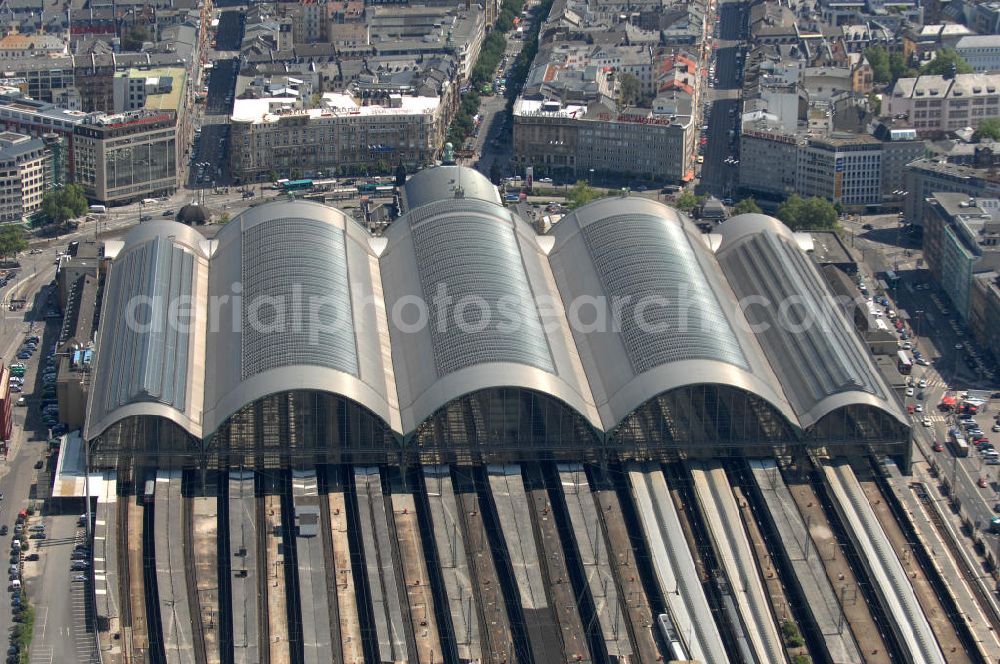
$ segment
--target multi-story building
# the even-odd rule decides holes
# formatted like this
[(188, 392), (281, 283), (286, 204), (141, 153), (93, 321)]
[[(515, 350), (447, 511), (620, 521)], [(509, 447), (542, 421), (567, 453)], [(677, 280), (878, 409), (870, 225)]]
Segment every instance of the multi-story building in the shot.
[(772, 120), (762, 119), (744, 123), (740, 139), (740, 186), (749, 192), (779, 198), (795, 193), (805, 196), (819, 196), (848, 207), (884, 205), (898, 205), (903, 184), (905, 164), (924, 155), (923, 141), (918, 140), (913, 130), (880, 128), (875, 135), (844, 132), (835, 132), (820, 136), (785, 133)]
[(444, 141), (449, 115), (440, 98), (391, 95), (381, 105), (372, 98), (363, 106), (352, 96), (341, 93), (325, 93), (320, 108), (310, 109), (295, 108), (293, 99), (236, 99), (232, 117), (230, 143), (230, 163), (232, 174), (244, 181), (252, 181), (273, 172), (289, 176), (294, 170), (306, 173), (324, 170), (338, 170), (343, 173), (363, 173), (367, 170), (387, 170), (400, 162), (412, 170), (433, 162)]
[(957, 192), (976, 198), (1000, 198), (1000, 176), (994, 169), (974, 167), (950, 163), (946, 161), (923, 158), (914, 160), (905, 167), (903, 190), (907, 192), (904, 201), (904, 215), (908, 222), (923, 226), (925, 215), (925, 201), (935, 192)]
[(21, 222), (30, 218), (40, 210), (43, 197), (50, 183), (49, 155), (42, 140), (32, 138), (26, 135), (9, 132), (0, 132), (0, 222)]
[(976, 128), (982, 119), (1000, 116), (1000, 74), (960, 74), (953, 76), (925, 76), (898, 79), (890, 94), (884, 96), (883, 113), (889, 116), (905, 115), (920, 135), (932, 136), (969, 127)]
[(1000, 3), (995, 0), (978, 3), (973, 6), (969, 23), (969, 27), (977, 33), (983, 35), (991, 35), (1000, 34)]
[(797, 137), (763, 125), (758, 127), (750, 123), (745, 123), (740, 138), (740, 153), (739, 182), (741, 187), (752, 192), (781, 198), (794, 192), (796, 187), (799, 144)]
[(968, 323), (973, 335), (978, 343), (995, 357), (1000, 357), (1000, 326), (996, 325), (1000, 317), (1000, 272), (985, 272), (974, 275), (969, 301), (969, 312)]
[(14, 33), (0, 37), (0, 58), (44, 57), (57, 56), (64, 54), (66, 47), (62, 39), (52, 35), (38, 34), (22, 34)]
[(882, 202), (881, 160), (882, 154), (881, 142), (867, 134), (835, 134), (827, 137), (810, 138), (798, 150), (796, 190), (801, 196), (818, 196), (846, 206), (859, 206), (876, 205)]
[(926, 211), (923, 238), (924, 257), (930, 272), (950, 299), (957, 313), (966, 321), (970, 318), (974, 275), (1000, 270), (1000, 200), (971, 198), (964, 194), (939, 192), (931, 195), (925, 202)]
[(688, 178), (691, 169), (696, 131), (691, 113), (690, 98), (679, 93), (673, 98), (663, 97), (656, 99), (653, 109), (631, 108), (619, 112), (601, 103), (595, 103), (588, 106), (563, 106), (560, 102), (520, 99), (515, 103), (513, 117), (514, 162), (522, 167), (532, 166), (537, 174), (545, 173), (566, 177), (629, 175), (654, 181), (680, 182)]
[(0, 130), (15, 132), (41, 138), (50, 135), (58, 136), (62, 141), (62, 150), (55, 168), (63, 169), (64, 181), (71, 181), (74, 176), (74, 154), (75, 146), (74, 131), (89, 115), (84, 112), (64, 109), (48, 103), (26, 98), (8, 95), (0, 95)]
[(1000, 34), (989, 34), (987, 35), (976, 35), (963, 37), (957, 42), (955, 50), (975, 71), (980, 73), (1000, 70)]
[(112, 115), (96, 115), (87, 117), (74, 131), (75, 155), (75, 181), (83, 186), (88, 198), (104, 203), (126, 203), (147, 197), (172, 194), (177, 188), (177, 115), (174, 111), (145, 109)]

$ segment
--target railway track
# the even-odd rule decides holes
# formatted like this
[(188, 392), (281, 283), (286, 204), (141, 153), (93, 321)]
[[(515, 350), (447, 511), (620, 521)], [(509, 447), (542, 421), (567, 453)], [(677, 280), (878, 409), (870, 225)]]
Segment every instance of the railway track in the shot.
[(197, 585), (197, 575), (194, 548), (193, 507), (192, 499), (184, 496), (188, 478), (182, 479), (182, 526), (183, 550), (189, 610), (191, 616), (194, 656), (196, 664), (207, 664), (207, 656), (201, 603)]
[(940, 515), (934, 507), (927, 487), (921, 482), (913, 482), (910, 486), (915, 492), (918, 499), (923, 505), (931, 523), (948, 549), (965, 581), (973, 591), (976, 601), (989, 622), (991, 627), (996, 633), (1000, 634), (1000, 617), (992, 610), (990, 601), (979, 582), (979, 576), (971, 566), (958, 545), (951, 536)]
[(270, 628), (267, 618), (269, 607), (268, 601), (267, 564), (266, 557), (267, 535), (265, 527), (265, 509), (263, 492), (258, 492), (255, 498), (255, 554), (257, 571), (258, 591), (257, 601), (258, 609), (258, 640), (259, 656), (261, 664), (270, 664)]
[(118, 550), (119, 582), (118, 590), (122, 629), (121, 634), (123, 661), (129, 664), (143, 660), (135, 658), (134, 651), (132, 609), (129, 593), (131, 586), (129, 523), (129, 495), (120, 495), (116, 504), (118, 512), (117, 517), (118, 524), (116, 545)]

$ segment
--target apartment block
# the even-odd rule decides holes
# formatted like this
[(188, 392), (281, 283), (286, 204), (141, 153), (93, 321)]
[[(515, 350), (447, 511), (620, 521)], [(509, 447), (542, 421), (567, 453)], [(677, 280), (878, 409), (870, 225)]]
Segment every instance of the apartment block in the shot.
[(418, 97), (393, 94), (381, 104), (370, 98), (363, 104), (349, 94), (325, 93), (319, 109), (298, 109), (294, 98), (236, 99), (231, 123), (230, 164), (233, 175), (245, 181), (253, 181), (274, 171), (286, 175), (295, 170), (307, 171), (330, 170), (345, 173), (364, 173), (366, 169), (383, 169), (401, 163), (412, 170), (432, 163), (443, 145), (449, 113), (438, 97)]
[(40, 210), (43, 197), (50, 183), (49, 155), (42, 140), (32, 138), (26, 135), (9, 132), (0, 132), (0, 223), (27, 221)]
[(177, 116), (175, 112), (144, 109), (112, 115), (89, 116), (74, 130), (75, 156), (75, 181), (83, 186), (88, 198), (107, 204), (122, 204), (148, 197), (173, 194), (177, 187)]
[(889, 95), (884, 96), (883, 111), (888, 116), (906, 115), (920, 136), (934, 136), (969, 127), (976, 128), (982, 119), (1000, 116), (1000, 74), (960, 74), (952, 77), (940, 76), (923, 76), (899, 79)]
[(661, 97), (655, 101), (652, 109), (628, 108), (619, 112), (607, 105), (596, 103), (586, 106), (565, 106), (558, 102), (520, 99), (515, 103), (513, 117), (514, 161), (521, 167), (533, 166), (536, 174), (544, 173), (566, 177), (581, 177), (625, 174), (654, 181), (680, 182), (690, 178), (696, 132), (691, 112), (690, 99), (679, 93), (675, 98)]

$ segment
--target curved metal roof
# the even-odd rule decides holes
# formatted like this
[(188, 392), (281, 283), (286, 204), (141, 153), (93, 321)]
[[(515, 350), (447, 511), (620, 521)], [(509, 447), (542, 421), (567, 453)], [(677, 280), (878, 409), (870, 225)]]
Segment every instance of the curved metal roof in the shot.
[(213, 254), (209, 291), (215, 313), (209, 330), (207, 366), (209, 378), (205, 401), (205, 435), (213, 433), (231, 413), (268, 394), (293, 390), (319, 390), (339, 394), (366, 407), (394, 428), (399, 424), (394, 385), (385, 363), (389, 354), (387, 324), (370, 297), (380, 282), (377, 259), (369, 244), (368, 233), (340, 211), (308, 200), (258, 205), (237, 216), (219, 232)]
[(720, 227), (721, 242), (717, 254), (719, 262), (735, 292), (747, 305), (743, 309), (803, 427), (808, 428), (825, 415), (841, 407), (855, 404), (877, 406), (904, 422), (906, 418), (870, 359), (866, 350), (834, 302), (818, 271), (798, 245), (795, 235), (781, 222), (765, 215), (747, 214), (732, 218)]
[(102, 315), (104, 322), (99, 331), (94, 386), (89, 403), (86, 428), (88, 439), (98, 435), (116, 421), (132, 415), (160, 416), (173, 421), (198, 436), (201, 431), (201, 405), (204, 383), (202, 356), (204, 349), (206, 320), (205, 311), (196, 305), (207, 289), (207, 260), (203, 236), (185, 225), (169, 221), (154, 221), (137, 226), (128, 234), (107, 278)]
[(701, 383), (727, 384), (759, 394), (791, 422), (796, 420), (753, 336), (747, 333), (731, 290), (723, 278), (699, 231), (680, 212), (646, 198), (604, 198), (581, 208), (560, 220), (550, 232), (555, 241), (548, 257), (569, 316), (575, 340), (606, 429), (610, 430), (653, 396), (681, 387)]
[(502, 205), (502, 200), (496, 187), (484, 176), (474, 169), (458, 166), (448, 165), (428, 168), (420, 171), (409, 178), (403, 188), (403, 206), (405, 211), (411, 211), (428, 204), (456, 198), (456, 191), (460, 190), (462, 198), (479, 200)]
[(480, 200), (452, 198), (421, 206), (395, 222), (387, 231), (387, 247), (381, 258), (386, 309), (389, 313), (394, 362), (404, 434), (411, 433), (429, 416), (455, 398), (486, 388), (512, 386), (543, 391), (570, 405), (596, 426), (600, 423), (564, 317), (538, 307), (559, 300), (545, 258), (530, 227), (501, 206)]

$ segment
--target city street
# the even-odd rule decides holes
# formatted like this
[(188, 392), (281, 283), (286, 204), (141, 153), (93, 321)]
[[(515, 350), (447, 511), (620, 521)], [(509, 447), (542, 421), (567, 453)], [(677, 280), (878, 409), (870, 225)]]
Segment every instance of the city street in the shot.
[(718, 36), (715, 40), (716, 73), (720, 82), (713, 88), (704, 87), (704, 95), (711, 108), (710, 117), (706, 123), (709, 127), (697, 192), (711, 194), (721, 198), (731, 196), (737, 184), (738, 166), (724, 163), (727, 157), (739, 155), (737, 149), (730, 147), (734, 142), (738, 146), (738, 116), (740, 111), (739, 90), (741, 86), (737, 54), (743, 46), (739, 36), (747, 16), (741, 4), (733, 1), (723, 1), (718, 5), (719, 23)]
[[(922, 406), (925, 412), (912, 414), (915, 461), (922, 458), (938, 467), (940, 474), (953, 488), (952, 493), (970, 523), (978, 530), (988, 530), (991, 518), (995, 515), (994, 506), (1000, 502), (1000, 466), (987, 466), (978, 452), (972, 448), (967, 458), (957, 458), (947, 443), (949, 429), (955, 425), (955, 419), (936, 408), (947, 390), (960, 391), (970, 389), (989, 389), (993, 386), (967, 369), (963, 358), (970, 342), (968, 333), (958, 321), (943, 293), (935, 289), (917, 290), (917, 284), (933, 284), (933, 279), (924, 267), (921, 249), (898, 224), (898, 216), (893, 214), (843, 220), (842, 224), (847, 233), (845, 240), (861, 254), (866, 283), (875, 284), (878, 275), (889, 269), (898, 271), (900, 283), (890, 294), (895, 309), (907, 311), (914, 336), (909, 341), (932, 361), (932, 366), (913, 366), (912, 378), (915, 384), (926, 379), (927, 388), (916, 388), (914, 396), (904, 399), (905, 404)], [(1000, 444), (1000, 433), (990, 431), (997, 411), (997, 401), (991, 401), (976, 420), (993, 444)], [(987, 535), (996, 550), (1000, 550), (1000, 535)], [(941, 452), (934, 452), (935, 441), (944, 445)], [(989, 483), (984, 489), (977, 484), (981, 477)], [(926, 415), (932, 426), (924, 427), (921, 421)]]

